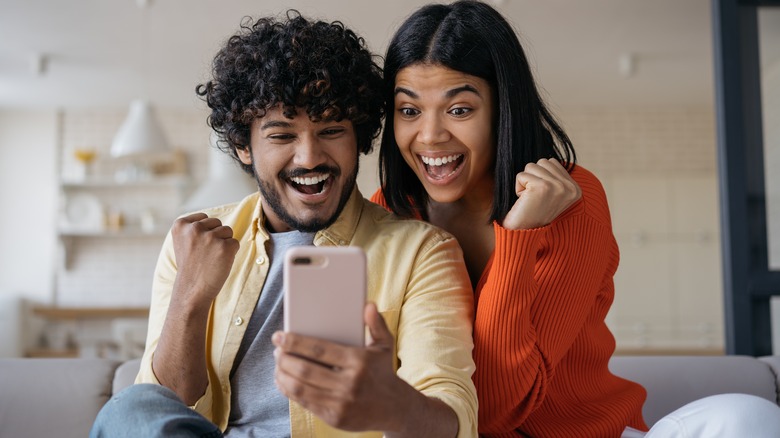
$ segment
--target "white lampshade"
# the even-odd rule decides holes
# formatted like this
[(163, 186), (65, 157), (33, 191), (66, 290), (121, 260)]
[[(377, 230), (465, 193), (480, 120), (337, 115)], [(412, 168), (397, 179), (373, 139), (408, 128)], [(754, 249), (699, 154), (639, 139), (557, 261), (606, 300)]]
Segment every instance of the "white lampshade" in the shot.
[(208, 162), (208, 174), (206, 179), (182, 206), (182, 211), (190, 212), (238, 201), (257, 190), (257, 185), (253, 178), (243, 171), (235, 160), (217, 148), (217, 135), (211, 132)]
[(113, 140), (111, 148), (111, 155), (115, 157), (137, 156), (164, 153), (170, 150), (165, 134), (155, 118), (153, 109), (147, 101), (141, 100), (134, 100), (131, 104), (129, 113)]

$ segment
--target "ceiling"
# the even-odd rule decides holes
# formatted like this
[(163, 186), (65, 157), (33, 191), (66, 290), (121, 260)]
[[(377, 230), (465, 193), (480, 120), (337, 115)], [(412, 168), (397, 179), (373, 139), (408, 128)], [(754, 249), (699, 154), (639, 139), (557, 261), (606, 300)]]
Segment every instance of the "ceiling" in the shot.
[[(0, 0), (0, 108), (85, 108), (126, 106), (133, 98), (144, 97), (163, 107), (200, 108), (204, 105), (195, 96), (194, 87), (208, 77), (210, 61), (224, 40), (237, 30), (242, 17), (281, 13), (288, 8), (298, 8), (304, 15), (331, 20), (339, 19), (365, 37), (371, 49), (380, 53), (402, 20), (426, 0), (83, 0)], [(533, 64), (539, 81), (554, 106), (629, 105), (711, 105), (713, 100), (712, 48), (710, 0), (492, 0), (493, 4), (513, 22)], [(634, 57), (634, 74), (622, 76), (619, 65), (625, 54)]]

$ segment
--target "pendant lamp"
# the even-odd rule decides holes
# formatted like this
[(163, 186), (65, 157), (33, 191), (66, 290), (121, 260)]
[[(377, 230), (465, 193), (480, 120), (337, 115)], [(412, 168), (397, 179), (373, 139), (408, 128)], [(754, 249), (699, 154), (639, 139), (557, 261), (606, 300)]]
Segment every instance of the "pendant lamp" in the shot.
[(170, 151), (167, 139), (155, 116), (153, 108), (147, 101), (139, 99), (131, 102), (129, 113), (113, 140), (110, 153), (114, 157), (129, 157), (143, 155), (165, 153)]
[(170, 157), (171, 150), (164, 132), (157, 120), (152, 106), (145, 100), (138, 99), (131, 102), (129, 113), (114, 138), (110, 150), (111, 156), (123, 163), (115, 175), (118, 182), (129, 182), (148, 179), (153, 176), (151, 169), (153, 163)]

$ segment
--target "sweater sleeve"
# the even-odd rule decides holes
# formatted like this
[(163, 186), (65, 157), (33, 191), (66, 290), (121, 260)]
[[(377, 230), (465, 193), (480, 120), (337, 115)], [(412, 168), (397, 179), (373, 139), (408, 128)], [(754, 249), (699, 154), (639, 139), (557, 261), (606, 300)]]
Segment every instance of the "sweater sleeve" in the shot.
[(389, 210), (389, 208), (381, 188), (380, 188), (376, 190), (376, 192), (368, 199), (372, 202), (377, 204), (383, 207), (388, 210)]
[(474, 330), (476, 372), (474, 378), (480, 403), (479, 418), (480, 433), (491, 434), (510, 431), (520, 426), (544, 401), (549, 383), (555, 373), (556, 367), (580, 334), (587, 319), (606, 284), (611, 284), (618, 259), (617, 245), (612, 234), (606, 198), (599, 182), (592, 177), (579, 182), (583, 190), (583, 198), (549, 225), (536, 229), (511, 231), (494, 224), (496, 243), (492, 264), (487, 267), (488, 272), (478, 287), (477, 306)]

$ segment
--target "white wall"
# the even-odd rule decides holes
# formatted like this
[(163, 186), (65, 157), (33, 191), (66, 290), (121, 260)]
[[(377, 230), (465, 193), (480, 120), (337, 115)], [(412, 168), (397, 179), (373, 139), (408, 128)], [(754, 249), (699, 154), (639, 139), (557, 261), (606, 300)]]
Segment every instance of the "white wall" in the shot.
[(701, 349), (717, 351), (723, 348), (723, 293), (721, 273), (714, 109), (706, 106), (689, 107), (565, 108), (560, 117), (575, 146), (580, 164), (595, 172), (605, 186), (612, 214), (613, 228), (621, 253), (620, 265), (615, 277), (615, 299), (607, 321), (616, 338), (619, 350), (654, 349)]
[(14, 111), (2, 110), (0, 114), (0, 207), (0, 283), (0, 357), (12, 357), (20, 355), (25, 344), (32, 343), (34, 335), (28, 331), (20, 312), (23, 307), (22, 299), (49, 304), (52, 300), (55, 252), (54, 224), (57, 202), (56, 177), (56, 164), (57, 114), (53, 111)]
[(52, 298), (55, 251), (55, 215), (57, 207), (57, 114), (53, 111), (7, 111), (0, 111), (0, 205), (2, 209), (0, 216), (0, 295), (7, 296), (21, 295), (36, 301), (49, 302)]

